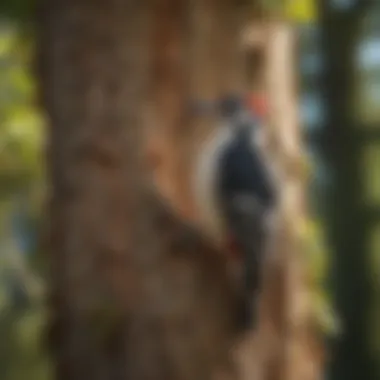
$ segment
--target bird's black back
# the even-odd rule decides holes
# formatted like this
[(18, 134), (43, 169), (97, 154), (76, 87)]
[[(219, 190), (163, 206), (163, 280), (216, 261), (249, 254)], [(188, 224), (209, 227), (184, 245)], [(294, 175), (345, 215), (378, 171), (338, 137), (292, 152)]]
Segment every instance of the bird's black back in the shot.
[(241, 129), (236, 135), (222, 155), (220, 159), (220, 173), (219, 173), (221, 196), (225, 199), (231, 199), (234, 195), (241, 194), (251, 195), (257, 199), (264, 207), (270, 207), (275, 201), (275, 190), (265, 163), (257, 148), (252, 146), (251, 137), (248, 129)]

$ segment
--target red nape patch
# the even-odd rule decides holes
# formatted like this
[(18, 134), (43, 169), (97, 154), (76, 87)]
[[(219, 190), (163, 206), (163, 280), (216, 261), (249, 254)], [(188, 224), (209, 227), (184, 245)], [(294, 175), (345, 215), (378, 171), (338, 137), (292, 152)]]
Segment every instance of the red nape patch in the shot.
[(256, 115), (262, 118), (262, 117), (266, 117), (268, 113), (268, 106), (266, 98), (262, 95), (258, 94), (250, 94), (249, 96), (248, 94), (246, 101), (248, 109), (250, 110)]

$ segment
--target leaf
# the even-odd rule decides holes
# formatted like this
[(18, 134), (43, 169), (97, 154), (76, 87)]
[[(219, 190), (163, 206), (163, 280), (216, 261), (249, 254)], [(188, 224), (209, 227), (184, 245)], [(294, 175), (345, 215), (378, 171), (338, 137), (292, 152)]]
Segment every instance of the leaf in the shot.
[(317, 18), (317, 11), (316, 0), (286, 0), (285, 7), (285, 17), (289, 18), (289, 19), (298, 23), (309, 23), (316, 22)]

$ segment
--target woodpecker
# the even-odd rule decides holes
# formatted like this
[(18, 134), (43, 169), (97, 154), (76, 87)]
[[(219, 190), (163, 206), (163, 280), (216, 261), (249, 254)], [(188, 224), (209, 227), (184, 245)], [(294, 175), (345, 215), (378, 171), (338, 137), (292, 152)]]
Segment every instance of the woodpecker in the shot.
[(263, 265), (272, 231), (271, 219), (276, 209), (277, 199), (277, 188), (274, 174), (260, 144), (261, 123), (257, 115), (252, 114), (241, 99), (234, 97), (229, 97), (222, 100), (219, 104), (219, 113), (221, 117), (222, 123), (213, 135), (206, 143), (200, 153), (195, 172), (196, 195), (205, 229), (215, 241), (219, 244), (234, 248), (239, 254), (241, 265), (240, 279), (241, 305), (238, 315), (238, 325), (244, 330), (255, 327), (257, 322), (257, 307), (262, 283)]

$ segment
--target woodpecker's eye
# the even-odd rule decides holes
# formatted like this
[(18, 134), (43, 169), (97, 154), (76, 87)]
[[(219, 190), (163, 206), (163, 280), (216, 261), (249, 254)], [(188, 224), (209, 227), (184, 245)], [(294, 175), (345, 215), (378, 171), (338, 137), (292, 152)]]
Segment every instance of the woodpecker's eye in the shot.
[(232, 96), (227, 96), (222, 99), (221, 100), (219, 104), (220, 111), (222, 115), (226, 117), (230, 117), (234, 115), (240, 111), (242, 107), (242, 101), (239, 96), (230, 95)]

